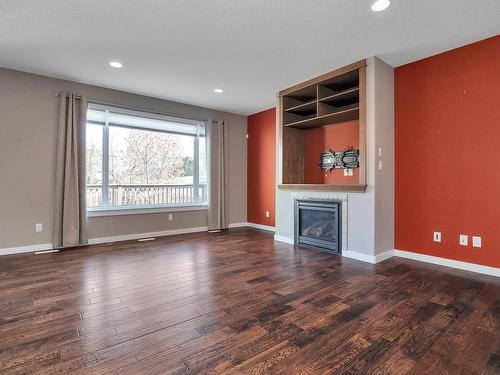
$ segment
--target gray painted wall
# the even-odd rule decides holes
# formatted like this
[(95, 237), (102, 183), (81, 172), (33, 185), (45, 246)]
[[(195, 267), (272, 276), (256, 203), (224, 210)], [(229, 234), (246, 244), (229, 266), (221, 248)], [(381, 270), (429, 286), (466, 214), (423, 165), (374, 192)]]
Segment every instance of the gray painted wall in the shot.
[[(55, 153), (55, 145), (58, 103), (54, 96), (56, 92), (71, 91), (95, 100), (139, 108), (146, 110), (199, 120), (219, 119), (229, 122), (229, 223), (246, 222), (246, 117), (189, 105), (53, 78), (0, 68), (0, 248), (23, 246), (50, 243), (52, 230)], [(206, 212), (202, 211), (174, 212), (174, 220), (169, 222), (165, 213), (89, 218), (89, 237), (93, 238), (206, 226)], [(45, 229), (40, 233), (35, 232), (35, 223), (42, 223)]]
[[(376, 72), (375, 77), (375, 105), (376, 111), (375, 116), (376, 130), (375, 134), (376, 154), (375, 195), (375, 255), (394, 249), (394, 206), (395, 202), (394, 189), (395, 184), (394, 180), (395, 166), (394, 141), (394, 68), (386, 64), (378, 59), (374, 59)], [(378, 170), (378, 161), (382, 160), (382, 170)], [(378, 157), (378, 148), (382, 147), (382, 156)]]

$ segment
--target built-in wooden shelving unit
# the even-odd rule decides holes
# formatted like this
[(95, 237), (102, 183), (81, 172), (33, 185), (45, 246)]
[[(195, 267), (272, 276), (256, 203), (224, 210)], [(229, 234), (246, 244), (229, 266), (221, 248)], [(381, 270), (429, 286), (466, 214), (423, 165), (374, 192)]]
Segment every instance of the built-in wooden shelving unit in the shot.
[[(348, 191), (362, 191), (366, 190), (365, 163), (365, 110), (366, 106), (365, 89), (366, 62), (363, 60), (358, 62), (297, 85), (282, 91), (278, 95), (278, 119), (277, 123), (279, 128), (279, 182), (278, 187), (282, 189)], [(353, 120), (359, 120), (360, 166), (359, 184), (350, 185), (304, 184), (304, 131), (318, 127), (331, 126)]]

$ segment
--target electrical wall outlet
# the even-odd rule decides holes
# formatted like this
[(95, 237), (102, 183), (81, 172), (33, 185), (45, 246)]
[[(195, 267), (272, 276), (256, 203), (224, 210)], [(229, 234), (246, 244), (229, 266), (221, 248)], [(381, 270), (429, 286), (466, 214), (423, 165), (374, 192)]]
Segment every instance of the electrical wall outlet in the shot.
[(348, 169), (348, 175), (352, 177), (354, 175), (354, 171), (351, 167), (351, 169)]
[(265, 215), (268, 219), (270, 216), (270, 211), (265, 211)]
[(468, 244), (468, 235), (462, 235), (462, 233), (459, 237), (459, 244), (462, 246), (467, 246)]
[(378, 156), (381, 157), (382, 157), (382, 147), (379, 147), (378, 150)]
[(378, 169), (381, 170), (382, 170), (383, 166), (382, 164), (382, 160), (379, 160), (378, 163)]
[(344, 176), (348, 176), (348, 174), (349, 172), (347, 168), (343, 169), (343, 174)]
[(441, 242), (441, 232), (434, 232), (433, 239), (434, 242)]
[(171, 221), (173, 220), (173, 214), (168, 214), (168, 220)]
[(472, 239), (472, 246), (477, 248), (481, 248), (482, 246), (482, 241), (480, 236), (473, 236)]
[(43, 230), (43, 224), (39, 223), (35, 225), (35, 231), (38, 232), (42, 232)]

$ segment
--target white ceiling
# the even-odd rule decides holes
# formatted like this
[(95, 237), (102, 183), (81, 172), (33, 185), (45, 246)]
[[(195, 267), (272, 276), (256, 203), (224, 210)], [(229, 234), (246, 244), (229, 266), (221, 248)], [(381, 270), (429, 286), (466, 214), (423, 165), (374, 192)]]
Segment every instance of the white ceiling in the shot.
[[(366, 57), (376, 55), (394, 67), (500, 33), (500, 0), (392, 0), (392, 6), (385, 12), (375, 13), (370, 10), (370, 0), (73, 0), (0, 0), (0, 66), (62, 78), (243, 114), (249, 114), (274, 106), (276, 92), (289, 86)], [(116, 70), (107, 66), (110, 60), (122, 61), (124, 68)], [(213, 93), (214, 87), (222, 87), (226, 92), (218, 95)]]

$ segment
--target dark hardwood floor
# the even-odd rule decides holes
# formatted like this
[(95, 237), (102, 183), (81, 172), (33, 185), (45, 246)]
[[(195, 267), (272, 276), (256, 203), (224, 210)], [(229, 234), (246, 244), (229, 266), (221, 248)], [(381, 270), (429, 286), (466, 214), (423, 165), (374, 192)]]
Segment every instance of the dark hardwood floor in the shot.
[(251, 229), (239, 229), (221, 234), (198, 234), (167, 237), (151, 242), (127, 242), (95, 246), (53, 254), (6, 256), (0, 258), (0, 374), (55, 374), (60, 373), (109, 374), (226, 373), (316, 374), (500, 374), (500, 283), (499, 279), (396, 258), (374, 265), (274, 242), (271, 234)]

